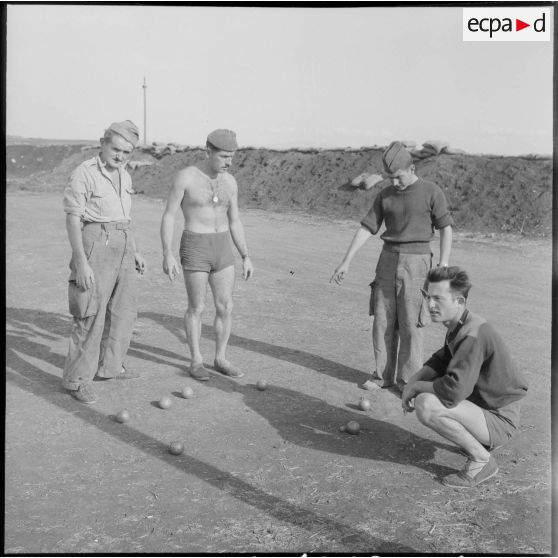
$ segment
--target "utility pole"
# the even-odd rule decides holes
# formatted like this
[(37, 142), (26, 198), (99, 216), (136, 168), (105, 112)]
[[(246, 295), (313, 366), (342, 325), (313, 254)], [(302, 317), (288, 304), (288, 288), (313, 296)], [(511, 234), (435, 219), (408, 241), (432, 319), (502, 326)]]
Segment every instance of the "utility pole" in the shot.
[(146, 92), (147, 88), (146, 79), (144, 76), (143, 81), (143, 86), (144, 115), (144, 144), (146, 147), (147, 143), (147, 101), (146, 103), (147, 97)]

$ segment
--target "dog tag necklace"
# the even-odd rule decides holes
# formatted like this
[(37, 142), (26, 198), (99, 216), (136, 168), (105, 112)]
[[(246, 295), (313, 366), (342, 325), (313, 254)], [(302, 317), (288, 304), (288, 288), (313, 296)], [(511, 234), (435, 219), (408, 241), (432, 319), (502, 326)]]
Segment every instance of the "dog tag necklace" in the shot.
[(218, 191), (219, 184), (218, 180), (218, 176), (216, 179), (209, 179), (210, 183), (212, 197), (212, 201), (215, 205), (219, 202)]

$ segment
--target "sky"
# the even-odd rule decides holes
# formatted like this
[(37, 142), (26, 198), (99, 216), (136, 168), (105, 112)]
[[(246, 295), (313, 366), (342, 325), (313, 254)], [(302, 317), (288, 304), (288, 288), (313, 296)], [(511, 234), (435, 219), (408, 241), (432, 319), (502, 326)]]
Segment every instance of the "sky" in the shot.
[[(471, 153), (515, 154), (552, 153), (552, 42), (464, 42), (462, 38), (462, 7), (400, 7), (316, 8), (75, 5), (8, 5), (7, 10), (7, 134), (55, 139), (98, 139), (110, 122), (130, 119), (140, 127), (142, 139), (202, 146), (208, 133), (217, 127), (236, 130), (240, 146), (279, 148), (384, 146), (395, 139), (418, 142), (440, 140)], [(147, 123), (144, 128), (144, 76), (147, 82)]]

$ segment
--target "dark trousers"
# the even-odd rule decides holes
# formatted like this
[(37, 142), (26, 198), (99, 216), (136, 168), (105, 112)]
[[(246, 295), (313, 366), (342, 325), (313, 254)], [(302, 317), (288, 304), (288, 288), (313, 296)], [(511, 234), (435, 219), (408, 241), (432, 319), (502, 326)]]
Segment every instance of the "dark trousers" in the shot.
[(431, 266), (431, 254), (404, 254), (382, 250), (376, 269), (374, 303), (373, 342), (377, 376), (384, 380), (384, 386), (397, 383), (400, 387), (408, 382), (409, 378), (423, 366), (423, 335), (421, 309), (423, 301), (421, 290), (424, 286), (427, 274)]

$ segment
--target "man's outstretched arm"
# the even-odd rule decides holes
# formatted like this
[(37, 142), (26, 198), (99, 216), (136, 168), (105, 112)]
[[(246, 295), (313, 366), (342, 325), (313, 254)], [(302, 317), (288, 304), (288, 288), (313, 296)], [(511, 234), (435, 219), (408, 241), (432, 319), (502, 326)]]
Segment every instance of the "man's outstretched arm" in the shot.
[(335, 270), (329, 282), (333, 280), (338, 284), (341, 283), (348, 272), (350, 264), (353, 258), (366, 242), (372, 234), (368, 228), (361, 226), (356, 232), (340, 265)]

